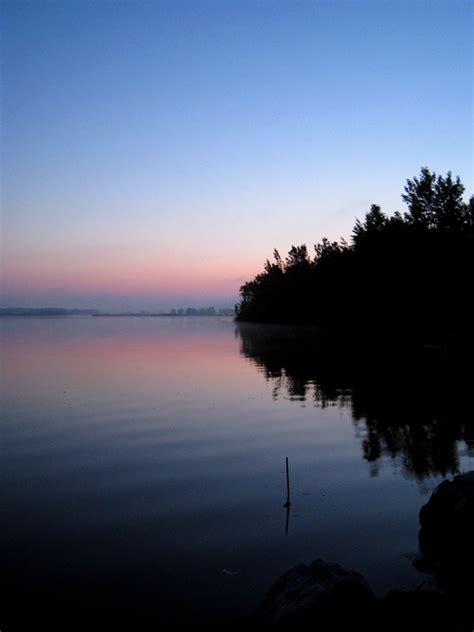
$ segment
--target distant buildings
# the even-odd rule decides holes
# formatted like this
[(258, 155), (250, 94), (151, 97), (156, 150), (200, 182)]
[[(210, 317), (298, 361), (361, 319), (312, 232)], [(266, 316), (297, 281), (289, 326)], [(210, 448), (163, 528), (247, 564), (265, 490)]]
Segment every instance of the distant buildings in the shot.
[(212, 305), (211, 307), (201, 308), (190, 308), (170, 309), (170, 315), (181, 316), (234, 316), (234, 309), (228, 308), (221, 308), (216, 310)]

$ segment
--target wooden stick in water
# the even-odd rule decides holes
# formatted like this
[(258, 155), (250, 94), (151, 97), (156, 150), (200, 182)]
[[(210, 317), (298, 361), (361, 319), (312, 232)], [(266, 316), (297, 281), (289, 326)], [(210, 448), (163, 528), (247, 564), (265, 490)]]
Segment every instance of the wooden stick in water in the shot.
[(287, 507), (291, 506), (290, 499), (290, 492), (289, 473), (289, 468), (288, 457), (286, 457), (286, 469), (287, 489), (287, 500), (285, 504), (282, 506)]

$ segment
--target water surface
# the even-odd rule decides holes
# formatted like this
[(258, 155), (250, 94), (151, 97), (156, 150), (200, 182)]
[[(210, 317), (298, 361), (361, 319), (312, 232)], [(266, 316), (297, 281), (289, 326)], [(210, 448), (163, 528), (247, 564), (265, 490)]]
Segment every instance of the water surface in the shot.
[[(439, 480), (457, 470), (473, 469), (471, 429), (466, 421), (471, 403), (445, 385), (441, 393), (432, 374), (413, 382), (413, 372), (398, 365), (394, 373), (376, 365), (370, 373), (319, 354), (305, 332), (282, 328), (238, 326), (227, 318), (156, 318), (2, 318), (1, 498), (2, 512), (1, 536), (3, 617), (12, 630), (22, 617), (18, 604), (36, 604), (37, 619), (54, 617), (59, 612), (122, 612), (133, 619), (178, 624), (226, 622), (252, 611), (274, 579), (291, 566), (321, 557), (361, 572), (380, 595), (392, 588), (414, 588), (424, 579), (409, 563), (417, 551), (418, 511)], [(284, 463), (287, 455), (290, 462), (292, 505), (287, 517)]]

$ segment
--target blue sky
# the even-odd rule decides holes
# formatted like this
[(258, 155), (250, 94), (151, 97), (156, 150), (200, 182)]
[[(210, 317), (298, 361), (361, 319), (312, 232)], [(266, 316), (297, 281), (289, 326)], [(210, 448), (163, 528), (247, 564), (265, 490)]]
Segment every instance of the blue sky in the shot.
[(241, 284), (259, 272), (275, 246), (284, 254), (292, 245), (349, 236), (356, 216), (361, 218), (374, 201), (390, 212), (403, 208), (400, 196), (406, 179), (418, 174), (422, 165), (443, 174), (452, 169), (472, 194), (472, 4), (468, 2), (361, 1), (343, 2), (2, 2), (2, 304), (158, 309), (193, 304), (233, 305)]

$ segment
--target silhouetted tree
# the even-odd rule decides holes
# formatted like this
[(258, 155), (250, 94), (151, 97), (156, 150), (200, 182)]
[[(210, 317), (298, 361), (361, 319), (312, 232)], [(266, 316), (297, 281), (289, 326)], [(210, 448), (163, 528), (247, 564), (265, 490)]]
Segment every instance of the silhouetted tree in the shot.
[(403, 214), (398, 211), (391, 216), (386, 215), (378, 205), (373, 204), (363, 221), (357, 220), (353, 229), (351, 243), (330, 241), (325, 238), (314, 247), (314, 258), (310, 257), (306, 245), (292, 246), (284, 262), (277, 250), (273, 251), (275, 263), (266, 262), (264, 271), (241, 288), (241, 301), (236, 310), (236, 320), (284, 323), (309, 323), (332, 328), (354, 329), (365, 337), (397, 335), (404, 338), (445, 341), (472, 335), (469, 314), (470, 289), (474, 267), (474, 197), (467, 203), (463, 200), (464, 185), (449, 172), (446, 177), (438, 176), (423, 166), (420, 176), (407, 181), (402, 198), (409, 209)]
[(464, 202), (463, 196), (465, 189), (458, 176), (454, 181), (450, 171), (445, 178), (430, 172), (427, 168), (422, 167), (420, 179), (408, 180), (402, 198), (406, 203), (409, 210), (405, 215), (405, 219), (409, 223), (430, 229), (449, 230), (463, 230), (470, 227), (470, 220), (469, 205)]

